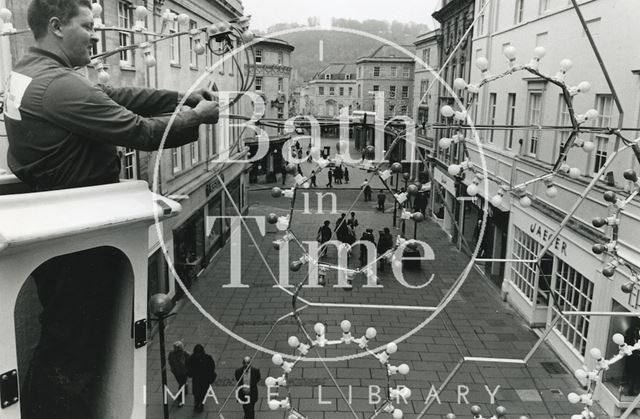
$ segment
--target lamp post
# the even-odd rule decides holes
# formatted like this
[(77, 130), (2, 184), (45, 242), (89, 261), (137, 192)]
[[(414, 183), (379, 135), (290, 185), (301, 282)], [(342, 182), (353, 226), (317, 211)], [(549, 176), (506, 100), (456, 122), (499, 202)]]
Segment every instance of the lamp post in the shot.
[[(395, 188), (395, 192), (397, 195), (398, 191), (399, 179), (399, 175), (402, 170), (402, 164), (398, 162), (396, 162), (391, 165), (391, 171), (396, 174)], [(394, 197), (394, 208), (393, 223), (393, 227), (396, 227), (397, 223), (397, 210), (398, 206), (397, 201)]]
[(412, 218), (414, 222), (414, 237), (413, 235), (414, 240), (417, 239), (417, 227), (418, 223), (422, 222), (425, 218), (424, 215), (420, 212), (419, 211), (412, 214)]
[(159, 293), (152, 296), (149, 301), (149, 310), (156, 318), (150, 320), (158, 321), (159, 327), (159, 331), (161, 363), (162, 395), (164, 419), (169, 419), (169, 411), (167, 402), (165, 398), (165, 392), (167, 384), (166, 358), (165, 349), (165, 338), (164, 333), (165, 321), (168, 317), (172, 316), (171, 311), (174, 306), (173, 300), (166, 294)]

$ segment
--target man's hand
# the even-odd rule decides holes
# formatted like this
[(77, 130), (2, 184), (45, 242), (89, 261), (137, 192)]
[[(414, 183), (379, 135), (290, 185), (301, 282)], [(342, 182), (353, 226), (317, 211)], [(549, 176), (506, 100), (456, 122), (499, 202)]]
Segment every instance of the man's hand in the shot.
[(193, 109), (202, 119), (202, 123), (215, 124), (218, 122), (219, 116), (219, 110), (218, 103), (214, 101), (206, 100), (201, 100)]
[[(204, 100), (209, 101), (217, 100), (215, 92), (210, 89), (205, 88), (201, 88), (193, 91), (187, 98), (184, 104), (191, 107), (196, 107), (200, 102)], [(180, 93), (180, 98), (184, 97), (184, 93)]]

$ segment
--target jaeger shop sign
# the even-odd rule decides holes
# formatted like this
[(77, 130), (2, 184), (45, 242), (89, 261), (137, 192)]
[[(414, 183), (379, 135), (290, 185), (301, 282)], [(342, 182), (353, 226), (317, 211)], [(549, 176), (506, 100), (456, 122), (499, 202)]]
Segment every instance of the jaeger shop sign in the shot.
[(454, 180), (452, 179), (438, 168), (435, 168), (434, 173), (434, 178), (438, 184), (440, 184), (446, 190), (453, 195), (456, 196), (456, 192), (454, 182)]
[[(537, 239), (545, 245), (553, 235), (554, 231), (548, 229), (543, 225), (536, 222), (531, 222), (528, 231), (531, 236), (539, 238)], [(553, 242), (549, 248), (556, 251), (556, 252), (566, 256), (567, 254), (567, 242), (559, 235)]]

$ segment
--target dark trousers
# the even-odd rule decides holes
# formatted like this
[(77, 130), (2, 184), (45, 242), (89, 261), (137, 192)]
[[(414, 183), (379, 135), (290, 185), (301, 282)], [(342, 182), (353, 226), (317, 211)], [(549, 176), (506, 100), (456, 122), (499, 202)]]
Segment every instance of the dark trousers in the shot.
[(246, 404), (243, 404), (244, 415), (244, 419), (255, 419), (255, 401), (253, 401)]
[(187, 374), (175, 374), (174, 372), (174, 376), (178, 384), (178, 389), (182, 388), (182, 386), (185, 386), (185, 394), (189, 393), (188, 392), (188, 387), (187, 382), (188, 378)]

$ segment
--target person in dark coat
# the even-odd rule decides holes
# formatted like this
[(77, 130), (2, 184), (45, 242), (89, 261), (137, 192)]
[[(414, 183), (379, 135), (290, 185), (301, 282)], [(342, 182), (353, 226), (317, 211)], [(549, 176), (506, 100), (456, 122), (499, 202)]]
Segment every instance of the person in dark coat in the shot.
[(344, 174), (343, 172), (345, 183), (349, 183), (349, 172), (347, 167), (344, 168)]
[[(184, 394), (188, 393), (188, 387), (187, 383), (188, 377), (188, 371), (187, 366), (190, 355), (184, 348), (182, 341), (176, 341), (173, 345), (173, 350), (168, 355), (168, 359), (170, 370), (178, 383), (179, 389), (185, 386)], [(184, 404), (182, 400), (178, 403), (181, 408)]]
[(202, 412), (204, 408), (203, 401), (210, 386), (215, 380), (217, 376), (215, 369), (215, 363), (211, 355), (207, 354), (201, 344), (196, 344), (193, 350), (193, 353), (190, 357), (187, 364), (188, 374), (192, 379), (192, 386), (194, 397), (194, 410), (198, 412)]
[[(640, 351), (636, 350), (630, 355), (625, 357), (624, 376), (627, 383), (626, 391), (629, 396), (637, 396), (640, 392)], [(640, 338), (640, 323), (634, 319), (631, 324), (625, 332), (625, 343), (628, 345), (634, 345)]]
[(244, 419), (255, 419), (255, 405), (258, 400), (258, 384), (261, 380), (260, 370), (251, 366), (251, 358), (247, 356), (243, 358), (242, 367), (235, 370), (235, 377), (237, 385), (240, 389), (238, 391), (238, 399), (242, 405), (244, 412)]
[[(317, 240), (320, 244), (321, 248), (324, 243), (331, 240), (332, 235), (332, 231), (330, 227), (330, 221), (325, 220), (323, 226), (320, 227), (318, 231)], [(327, 247), (323, 247), (320, 253), (321, 257), (326, 255), (327, 251)]]
[(384, 207), (386, 199), (386, 196), (383, 190), (380, 190), (377, 196), (378, 210), (381, 210), (383, 213), (385, 209)]
[(328, 178), (328, 182), (326, 186), (327, 187), (332, 188), (333, 176), (333, 172), (330, 168), (327, 174)]
[[(383, 231), (380, 232), (380, 236), (377, 247), (378, 257), (379, 257), (385, 253), (389, 250), (393, 248), (393, 237), (390, 232), (389, 228), (385, 227)], [(384, 272), (385, 258), (381, 258), (379, 261), (379, 268), (381, 272)]]
[[(368, 256), (368, 252), (366, 244), (360, 244), (359, 257), (361, 268), (367, 264)], [(373, 234), (373, 229), (368, 229), (361, 235), (360, 241), (369, 241), (375, 245), (375, 238)]]
[(372, 190), (371, 186), (367, 182), (364, 186), (363, 190), (365, 203), (371, 201), (372, 197)]
[(336, 184), (342, 184), (342, 178), (343, 172), (341, 166), (339, 166), (334, 169), (334, 179)]
[(338, 240), (344, 243), (351, 244), (355, 242), (355, 237), (352, 236), (348, 225), (348, 221), (344, 212), (336, 223), (336, 236)]
[(313, 171), (311, 172), (310, 181), (311, 181), (310, 186), (313, 187), (317, 187), (316, 182), (316, 176), (315, 171)]

